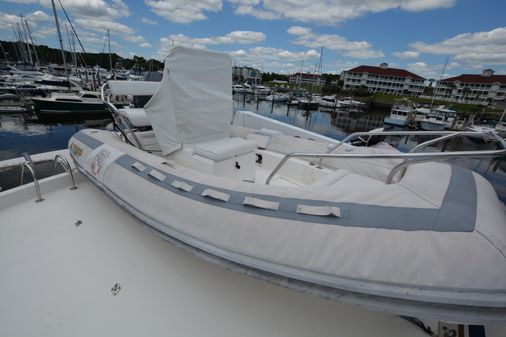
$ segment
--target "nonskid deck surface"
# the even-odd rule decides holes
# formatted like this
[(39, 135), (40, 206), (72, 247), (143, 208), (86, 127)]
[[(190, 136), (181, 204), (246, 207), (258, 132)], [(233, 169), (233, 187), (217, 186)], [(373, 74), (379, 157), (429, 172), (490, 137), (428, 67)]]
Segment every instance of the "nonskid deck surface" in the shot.
[(248, 278), (202, 260), (192, 254), (169, 243), (136, 221), (89, 182), (80, 177), (77, 190), (61, 189), (44, 194), (45, 201), (36, 204), (32, 198), (0, 212), (0, 267), (3, 273), (0, 282), (0, 336), (34, 336), (38, 335), (59, 336), (159, 336), (165, 334), (183, 336), (426, 336), (422, 331), (397, 316), (368, 311), (329, 301)]

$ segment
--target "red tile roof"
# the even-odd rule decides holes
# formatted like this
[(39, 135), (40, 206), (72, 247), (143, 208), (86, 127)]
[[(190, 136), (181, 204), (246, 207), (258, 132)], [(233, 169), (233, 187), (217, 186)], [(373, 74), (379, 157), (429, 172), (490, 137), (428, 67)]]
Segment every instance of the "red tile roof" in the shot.
[(290, 76), (293, 77), (311, 79), (319, 78), (320, 76), (319, 74), (301, 73), (300, 72), (292, 75)]
[(362, 65), (360, 66), (349, 70), (346, 72), (353, 73), (364, 73), (366, 72), (370, 74), (380, 75), (384, 76), (388, 76), (403, 77), (403, 78), (410, 77), (417, 80), (425, 80), (425, 78), (403, 69), (389, 68), (384, 69), (379, 67)]
[(480, 74), (462, 74), (462, 75), (454, 77), (444, 79), (440, 82), (452, 82), (459, 81), (463, 83), (482, 83), (480, 84), (487, 83), (497, 83), (506, 84), (506, 75), (498, 75), (484, 76)]

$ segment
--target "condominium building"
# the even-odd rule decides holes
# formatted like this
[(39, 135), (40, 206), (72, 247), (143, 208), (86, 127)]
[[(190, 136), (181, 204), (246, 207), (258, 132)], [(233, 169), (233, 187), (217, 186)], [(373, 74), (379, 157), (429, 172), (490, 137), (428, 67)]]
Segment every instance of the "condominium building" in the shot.
[(239, 82), (246, 82), (254, 84), (261, 83), (262, 77), (262, 72), (257, 69), (251, 67), (245, 66), (233, 66), (232, 71), (234, 81)]
[(387, 63), (382, 63), (379, 67), (363, 65), (343, 72), (340, 79), (343, 81), (343, 88), (349, 90), (356, 89), (360, 87), (365, 86), (370, 93), (380, 92), (398, 95), (423, 95), (425, 78), (403, 69), (389, 68)]
[(290, 76), (289, 81), (290, 84), (294, 84), (297, 85), (301, 84), (312, 85), (321, 86), (325, 83), (321, 80), (321, 76), (319, 74), (301, 73), (300, 72), (294, 74)]
[(500, 101), (504, 101), (506, 97), (506, 75), (495, 75), (493, 69), (486, 69), (480, 74), (464, 74), (454, 77), (444, 79), (438, 82), (434, 90), (435, 97), (449, 99), (462, 102), (480, 104), (488, 104)]

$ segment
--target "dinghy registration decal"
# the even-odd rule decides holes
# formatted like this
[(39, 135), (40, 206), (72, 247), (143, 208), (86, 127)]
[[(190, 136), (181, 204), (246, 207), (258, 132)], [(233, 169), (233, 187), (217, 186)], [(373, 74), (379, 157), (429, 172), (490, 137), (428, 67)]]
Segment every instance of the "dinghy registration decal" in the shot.
[(108, 166), (112, 164), (115, 160), (124, 154), (124, 153), (114, 148), (104, 144), (93, 150), (89, 157), (86, 165), (88, 168), (90, 173), (101, 181), (102, 181), (103, 177)]
[(74, 143), (72, 142), (70, 145), (70, 149), (76, 158), (80, 158), (83, 152), (83, 149)]

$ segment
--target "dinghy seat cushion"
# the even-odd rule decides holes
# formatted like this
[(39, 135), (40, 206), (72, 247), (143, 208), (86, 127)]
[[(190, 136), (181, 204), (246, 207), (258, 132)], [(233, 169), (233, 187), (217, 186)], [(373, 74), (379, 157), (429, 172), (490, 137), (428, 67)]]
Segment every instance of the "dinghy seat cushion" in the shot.
[(216, 161), (221, 161), (235, 156), (239, 156), (248, 153), (253, 152), (256, 148), (256, 143), (252, 141), (247, 140), (237, 137), (232, 138), (227, 138), (210, 141), (204, 143), (194, 144), (194, 153), (209, 159)]
[(119, 109), (118, 111), (120, 116), (124, 117), (124, 118), (128, 119), (133, 126), (138, 128), (151, 126), (150, 122), (147, 117), (145, 110), (142, 108), (130, 108), (126, 109)]
[(350, 173), (349, 171), (342, 169), (337, 169), (337, 170), (322, 177), (311, 184), (311, 187), (329, 187)]

